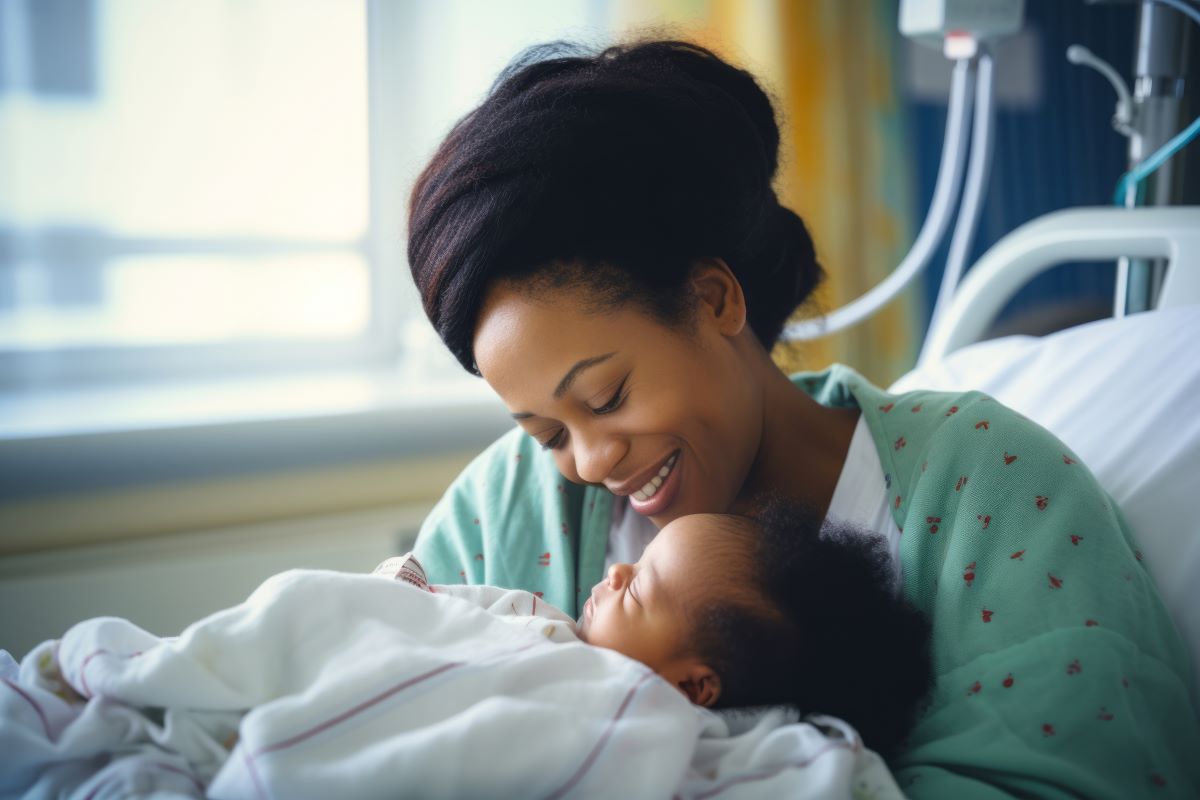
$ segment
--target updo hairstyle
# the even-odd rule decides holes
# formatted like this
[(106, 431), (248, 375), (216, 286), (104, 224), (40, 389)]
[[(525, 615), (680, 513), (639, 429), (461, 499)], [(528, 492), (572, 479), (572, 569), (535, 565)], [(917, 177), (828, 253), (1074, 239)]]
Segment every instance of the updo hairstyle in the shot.
[(490, 286), (504, 280), (534, 294), (556, 287), (583, 288), (591, 311), (633, 304), (667, 324), (685, 324), (694, 305), (687, 279), (699, 258), (723, 258), (742, 286), (752, 331), (769, 352), (794, 308), (808, 299), (823, 275), (803, 220), (779, 203), (772, 185), (778, 164), (779, 130), (770, 100), (748, 72), (731, 66), (703, 47), (682, 41), (655, 41), (610, 47), (594, 54), (563, 42), (537, 46), (522, 53), (500, 74), (484, 101), (454, 126), (411, 190), (407, 257), (427, 315), (449, 349), (467, 370), (477, 375), (472, 343), (480, 307)]

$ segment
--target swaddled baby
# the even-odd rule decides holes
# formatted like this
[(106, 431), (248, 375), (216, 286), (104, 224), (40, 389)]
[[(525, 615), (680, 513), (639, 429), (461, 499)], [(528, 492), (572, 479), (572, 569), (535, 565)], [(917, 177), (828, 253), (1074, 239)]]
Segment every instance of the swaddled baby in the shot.
[(661, 529), (636, 564), (614, 564), (586, 601), (578, 622), (530, 593), (487, 586), (428, 585), (423, 569), (411, 554), (386, 561), (375, 570), (428, 590), (462, 597), (522, 625), (538, 625), (553, 641), (579, 640), (622, 653), (649, 666), (698, 705), (715, 708), (782, 706), (840, 717), (855, 726), (869, 747), (887, 757), (901, 742), (930, 683), (927, 624), (918, 611), (896, 594), (889, 556), (882, 541), (866, 532), (822, 526), (819, 517), (788, 504), (772, 501), (752, 517), (703, 513), (679, 518)]

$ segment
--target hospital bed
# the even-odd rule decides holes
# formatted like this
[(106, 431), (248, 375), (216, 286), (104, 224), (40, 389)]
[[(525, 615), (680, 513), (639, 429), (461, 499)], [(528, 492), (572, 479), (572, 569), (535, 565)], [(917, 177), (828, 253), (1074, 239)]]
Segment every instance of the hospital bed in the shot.
[[(981, 389), (1055, 433), (1077, 453), (1119, 505), (1136, 535), (1146, 563), (1191, 651), (1194, 666), (1200, 665), (1200, 521), (1196, 501), (1200, 493), (1200, 236), (1200, 207), (1080, 208), (1055, 212), (1030, 222), (1001, 239), (968, 272), (940, 324), (928, 333), (927, 362), (892, 385), (892, 391)], [(1085, 324), (1039, 338), (1018, 335), (980, 342), (1009, 299), (1028, 281), (1059, 263), (1083, 261), (1111, 262), (1122, 257), (1166, 259), (1167, 273), (1154, 310)], [(1195, 697), (1200, 699), (1200, 677), (1193, 676)]]

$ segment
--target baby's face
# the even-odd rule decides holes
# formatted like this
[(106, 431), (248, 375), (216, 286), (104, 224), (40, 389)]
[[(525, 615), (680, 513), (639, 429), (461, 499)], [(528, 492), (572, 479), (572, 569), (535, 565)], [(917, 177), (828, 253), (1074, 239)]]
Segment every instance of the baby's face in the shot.
[(740, 576), (729, 574), (744, 565), (744, 559), (729, 556), (734, 553), (729, 534), (712, 515), (689, 515), (671, 522), (657, 534), (636, 564), (613, 564), (607, 578), (596, 585), (584, 606), (578, 629), (581, 638), (591, 644), (615, 650), (644, 663), (669, 679), (673, 670), (690, 657), (689, 643), (692, 615), (701, 605), (717, 600), (721, 593), (737, 585)]

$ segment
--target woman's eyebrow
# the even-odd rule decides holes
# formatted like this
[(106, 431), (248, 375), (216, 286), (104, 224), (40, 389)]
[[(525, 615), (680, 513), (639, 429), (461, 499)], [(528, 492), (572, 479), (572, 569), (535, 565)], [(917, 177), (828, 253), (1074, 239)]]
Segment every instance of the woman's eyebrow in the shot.
[(555, 399), (559, 399), (567, 392), (574, 381), (582, 372), (591, 367), (606, 361), (616, 355), (614, 351), (602, 355), (580, 360), (573, 366), (567, 372), (554, 390), (553, 395)]
[[(553, 393), (554, 399), (560, 399), (569, 389), (575, 380), (582, 372), (611, 358), (616, 355), (616, 351), (580, 360), (571, 367), (558, 384)], [(531, 418), (537, 415), (529, 412), (513, 412), (510, 416), (515, 420), (523, 420)]]

